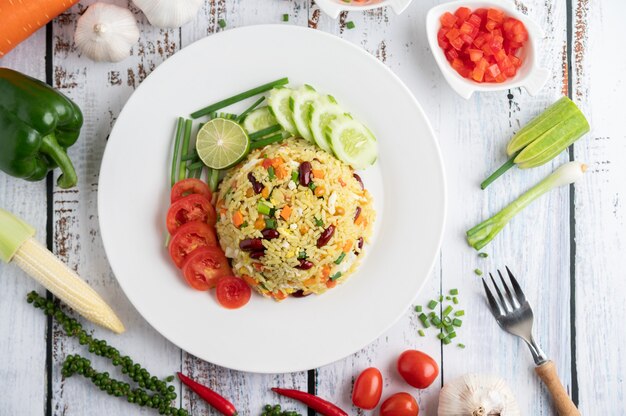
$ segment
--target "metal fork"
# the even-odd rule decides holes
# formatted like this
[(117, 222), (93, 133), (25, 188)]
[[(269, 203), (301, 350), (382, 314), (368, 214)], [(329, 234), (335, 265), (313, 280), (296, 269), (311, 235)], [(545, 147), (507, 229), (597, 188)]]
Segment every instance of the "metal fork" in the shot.
[(519, 284), (508, 267), (505, 266), (510, 281), (508, 285), (501, 272), (497, 270), (505, 295), (501, 290), (493, 275), (489, 273), (493, 286), (497, 295), (497, 299), (493, 294), (484, 278), (482, 279), (484, 288), (491, 311), (500, 327), (507, 332), (522, 338), (529, 348), (536, 366), (535, 371), (547, 387), (553, 399), (558, 414), (562, 416), (578, 416), (580, 413), (559, 380), (555, 364), (548, 359), (546, 355), (534, 339), (532, 334), (533, 318), (533, 312)]

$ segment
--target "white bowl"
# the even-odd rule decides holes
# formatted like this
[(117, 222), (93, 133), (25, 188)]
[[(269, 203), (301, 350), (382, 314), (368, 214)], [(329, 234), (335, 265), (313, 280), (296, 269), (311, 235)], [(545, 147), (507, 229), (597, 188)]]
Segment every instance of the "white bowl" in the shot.
[(336, 19), (342, 11), (361, 11), (388, 6), (397, 14), (401, 13), (407, 8), (411, 1), (412, 0), (383, 0), (366, 4), (346, 3), (340, 0), (316, 0), (316, 3), (323, 12)]
[[(469, 99), (475, 91), (481, 92), (494, 91), (499, 91), (517, 87), (524, 87), (531, 96), (539, 92), (546, 82), (550, 74), (548, 70), (540, 67), (537, 58), (539, 48), (538, 41), (544, 37), (544, 32), (535, 22), (525, 15), (517, 11), (512, 3), (499, 1), (465, 1), (461, 0), (447, 3), (431, 8), (427, 14), (426, 21), (427, 36), (432, 53), (442, 73), (452, 89), (464, 98)], [(461, 6), (467, 7), (473, 10), (480, 8), (496, 8), (502, 10), (508, 15), (521, 21), (525, 26), (529, 35), (529, 39), (521, 51), (522, 64), (515, 76), (501, 83), (479, 83), (463, 77), (454, 70), (446, 58), (443, 49), (438, 45), (437, 36), (440, 26), (439, 18), (443, 13), (448, 12), (452, 13)]]

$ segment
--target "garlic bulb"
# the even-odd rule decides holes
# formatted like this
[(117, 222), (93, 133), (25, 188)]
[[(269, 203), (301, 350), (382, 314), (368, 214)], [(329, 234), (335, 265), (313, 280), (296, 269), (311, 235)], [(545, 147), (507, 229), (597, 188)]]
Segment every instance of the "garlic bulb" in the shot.
[(75, 42), (79, 50), (91, 59), (97, 61), (119, 62), (130, 55), (131, 46), (139, 40), (139, 30), (133, 14), (127, 9), (115, 5), (97, 2), (89, 6), (85, 12), (78, 20), (75, 35)]
[(511, 390), (502, 378), (493, 375), (473, 374), (467, 374), (448, 383), (442, 388), (439, 399), (438, 416), (485, 416), (489, 415), (508, 416), (519, 416), (521, 412)]
[(204, 0), (132, 0), (135, 4), (146, 16), (149, 22), (153, 25), (160, 28), (177, 28), (193, 19), (197, 14)]

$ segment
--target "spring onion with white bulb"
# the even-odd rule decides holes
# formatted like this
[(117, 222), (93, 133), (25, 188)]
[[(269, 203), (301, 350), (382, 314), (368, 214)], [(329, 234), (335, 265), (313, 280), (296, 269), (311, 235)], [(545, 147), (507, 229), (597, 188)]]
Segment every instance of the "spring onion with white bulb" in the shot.
[(555, 188), (573, 183), (582, 177), (587, 168), (586, 164), (576, 161), (572, 161), (561, 166), (540, 182), (506, 207), (492, 217), (467, 231), (466, 235), (469, 245), (478, 250), (488, 244), (506, 225), (514, 216), (536, 199), (545, 193)]

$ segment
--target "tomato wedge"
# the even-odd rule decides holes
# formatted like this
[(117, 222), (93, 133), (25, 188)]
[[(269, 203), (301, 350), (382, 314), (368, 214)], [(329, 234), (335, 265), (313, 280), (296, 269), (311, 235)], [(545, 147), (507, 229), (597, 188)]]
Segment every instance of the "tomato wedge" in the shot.
[(211, 246), (217, 246), (217, 240), (215, 232), (211, 226), (204, 222), (198, 221), (194, 221), (182, 225), (173, 236), (169, 244), (169, 252), (172, 259), (178, 268), (182, 267), (187, 256), (198, 247)]
[(218, 280), (222, 277), (233, 275), (228, 262), (223, 251), (218, 246), (207, 246), (197, 248), (187, 256), (182, 269), (185, 278), (188, 284), (196, 290), (205, 291), (216, 286)]
[(183, 198), (192, 194), (196, 194), (204, 196), (207, 200), (212, 201), (212, 193), (208, 185), (204, 182), (198, 179), (194, 178), (189, 178), (180, 181), (175, 184), (172, 188), (170, 198), (172, 203)]
[(218, 280), (216, 290), (217, 299), (221, 306), (228, 309), (237, 309), (247, 304), (251, 296), (251, 290), (244, 280), (238, 277), (228, 276)]
[(216, 222), (216, 213), (214, 208), (208, 199), (201, 195), (193, 194), (182, 198), (173, 203), (168, 211), (166, 221), (167, 229), (171, 235), (175, 234), (179, 227), (189, 222), (198, 221), (207, 223), (214, 226)]

